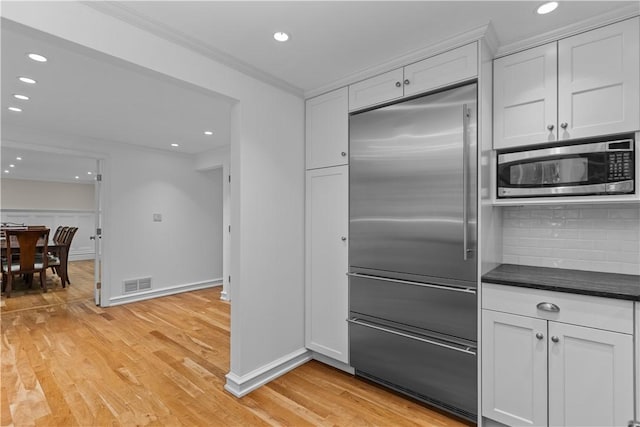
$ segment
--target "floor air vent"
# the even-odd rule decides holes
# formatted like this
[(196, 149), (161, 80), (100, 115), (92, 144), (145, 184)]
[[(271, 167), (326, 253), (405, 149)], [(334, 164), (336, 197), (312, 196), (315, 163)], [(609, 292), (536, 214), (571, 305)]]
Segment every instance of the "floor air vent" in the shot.
[(125, 294), (137, 292), (141, 291), (150, 290), (151, 288), (151, 277), (142, 278), (136, 279), (125, 280), (123, 286), (123, 291)]

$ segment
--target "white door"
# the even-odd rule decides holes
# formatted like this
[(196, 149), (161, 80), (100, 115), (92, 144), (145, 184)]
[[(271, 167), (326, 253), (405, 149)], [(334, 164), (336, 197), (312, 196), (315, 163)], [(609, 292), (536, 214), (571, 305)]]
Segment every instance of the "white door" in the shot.
[(634, 415), (633, 390), (633, 337), (630, 335), (553, 322), (549, 322), (549, 426), (626, 426)]
[(348, 163), (348, 88), (344, 87), (308, 100), (306, 102), (306, 169), (343, 165)]
[(404, 93), (403, 86), (403, 69), (399, 68), (362, 81), (349, 86), (349, 111), (355, 110), (390, 101), (402, 97)]
[(557, 140), (557, 46), (554, 42), (494, 60), (494, 148), (499, 149), (553, 141)]
[(101, 295), (102, 281), (101, 277), (102, 263), (101, 241), (102, 235), (102, 200), (101, 196), (102, 178), (102, 160), (96, 160), (96, 174), (94, 195), (95, 199), (95, 234), (90, 238), (94, 240), (94, 249), (95, 253), (94, 264), (94, 300), (96, 305), (101, 305)]
[(482, 415), (504, 424), (515, 426), (542, 426), (547, 424), (547, 321), (539, 319), (488, 310), (482, 310)]
[(306, 171), (306, 264), (305, 339), (307, 348), (344, 363), (348, 363), (348, 329), (346, 320), (348, 316), (348, 282), (346, 274), (348, 269), (348, 165)]
[(558, 121), (560, 128), (560, 139), (575, 138), (640, 130), (640, 43), (639, 28), (640, 18), (635, 18), (564, 39), (559, 41), (559, 97)]
[(477, 76), (478, 72), (478, 52), (477, 43), (475, 42), (440, 54), (409, 65), (404, 68), (404, 96), (408, 96), (422, 93), (471, 79)]

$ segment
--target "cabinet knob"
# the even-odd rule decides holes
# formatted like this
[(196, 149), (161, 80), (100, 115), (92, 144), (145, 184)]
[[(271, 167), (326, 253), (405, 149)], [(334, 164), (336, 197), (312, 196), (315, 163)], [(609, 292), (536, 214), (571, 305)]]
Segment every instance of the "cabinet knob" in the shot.
[(544, 335), (542, 333), (538, 332), (537, 334), (536, 332), (536, 337), (538, 340), (542, 340), (544, 337)]
[(558, 343), (559, 341), (559, 337), (555, 336), (552, 336), (551, 340), (555, 343)]
[(348, 239), (344, 236), (342, 236), (341, 239), (342, 241), (346, 241)]
[(344, 157), (346, 157), (346, 152), (342, 151), (344, 152), (341, 152), (341, 156)]
[(549, 131), (553, 131), (554, 127), (554, 125), (553, 124), (549, 124), (548, 126), (547, 124), (547, 128)]
[(568, 123), (564, 122), (565, 123), (561, 123), (561, 125), (560, 125), (562, 129), (566, 129), (568, 127)]
[(402, 83), (401, 85), (401, 82), (397, 81), (395, 84), (396, 87), (401, 87)]
[(409, 79), (405, 79), (404, 81), (404, 85), (408, 85), (410, 84), (410, 80)]

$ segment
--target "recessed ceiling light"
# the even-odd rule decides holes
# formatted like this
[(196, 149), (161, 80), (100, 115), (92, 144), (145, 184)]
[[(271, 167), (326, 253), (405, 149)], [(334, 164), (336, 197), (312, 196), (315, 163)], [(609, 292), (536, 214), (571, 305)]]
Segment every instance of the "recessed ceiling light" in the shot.
[(92, 172), (90, 171), (86, 173), (89, 175), (92, 175)]
[(25, 83), (30, 84), (35, 84), (36, 82), (36, 80), (26, 77), (19, 77), (19, 80)]
[(3, 172), (8, 174), (9, 172), (9, 170), (3, 170), (5, 171)]
[(204, 134), (209, 136), (213, 135), (213, 132), (211, 131), (204, 131)]
[(29, 100), (30, 98), (28, 96), (19, 94), (14, 94), (13, 97), (20, 100)]
[(10, 164), (9, 166), (10, 168), (14, 168), (16, 166), (14, 164)]
[(172, 143), (171, 146), (174, 147), (179, 147), (179, 144), (175, 143)]
[(22, 157), (16, 157), (16, 160), (20, 161), (21, 159), (22, 161)]
[(29, 53), (28, 56), (31, 59), (37, 62), (46, 62), (47, 60), (47, 58), (41, 55), (34, 53)]
[(22, 112), (22, 109), (21, 109), (17, 107), (8, 107), (9, 110), (15, 112)]
[(551, 12), (555, 10), (558, 6), (558, 2), (552, 1), (553, 2), (549, 2), (542, 4), (539, 8), (538, 6), (537, 13), (540, 14), (546, 14)]
[(79, 179), (79, 176), (75, 176), (75, 179)]
[(285, 42), (289, 39), (289, 35), (287, 33), (283, 32), (275, 32), (273, 36), (275, 40), (279, 41), (280, 42)]

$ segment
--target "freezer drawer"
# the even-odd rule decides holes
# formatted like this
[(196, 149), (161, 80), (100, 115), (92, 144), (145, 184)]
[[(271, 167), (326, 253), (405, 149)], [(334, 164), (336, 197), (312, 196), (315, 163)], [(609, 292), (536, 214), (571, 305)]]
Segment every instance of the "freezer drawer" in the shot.
[(413, 397), (471, 420), (475, 421), (477, 412), (477, 370), (475, 350), (454, 349), (455, 345), (450, 347), (436, 340), (430, 343), (431, 339), (423, 336), (415, 336), (351, 318), (349, 322), (350, 344), (350, 363), (356, 370), (356, 374), (370, 379)]
[(354, 315), (360, 314), (374, 317), (471, 341), (477, 341), (477, 298), (475, 290), (416, 283), (392, 279), (378, 278), (356, 274), (350, 274), (349, 289), (350, 312)]

